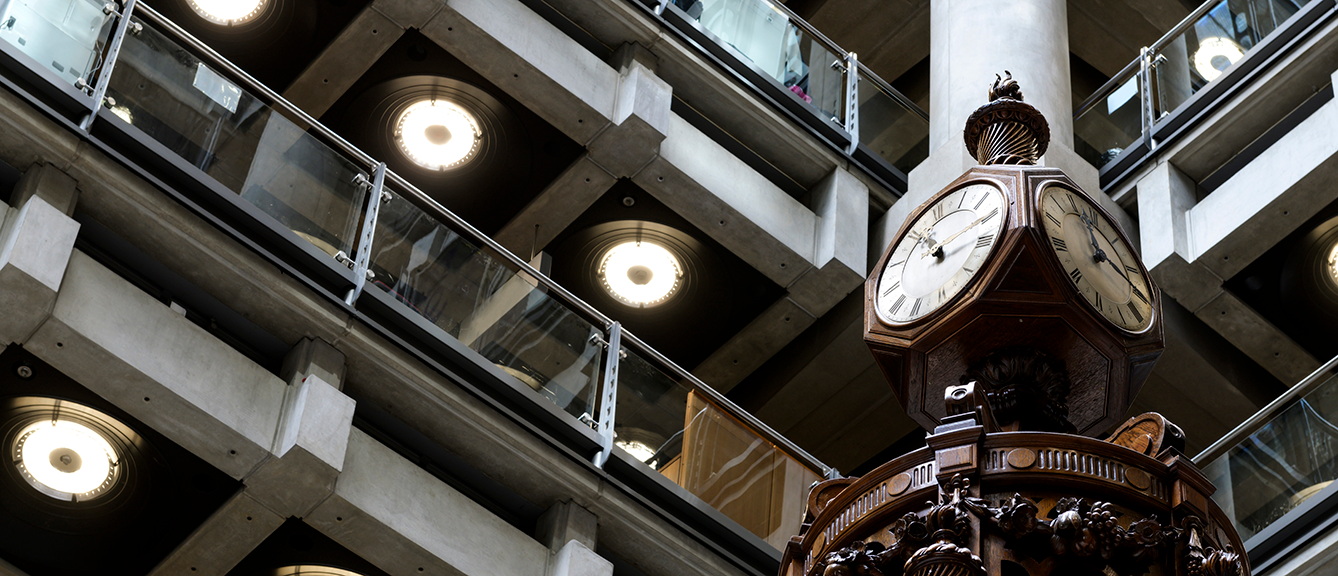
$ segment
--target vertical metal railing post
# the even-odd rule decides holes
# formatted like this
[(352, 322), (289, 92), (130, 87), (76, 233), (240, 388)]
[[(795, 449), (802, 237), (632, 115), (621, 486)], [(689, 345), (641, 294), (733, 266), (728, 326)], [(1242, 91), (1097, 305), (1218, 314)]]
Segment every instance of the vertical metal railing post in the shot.
[(594, 465), (602, 469), (610, 456), (613, 447), (617, 397), (617, 384), (621, 354), (621, 327), (619, 322), (615, 321), (609, 327), (602, 387), (600, 398), (598, 424), (598, 433), (600, 437), (601, 449), (593, 459)]
[(846, 130), (849, 134), (851, 140), (846, 150), (846, 154), (853, 154), (858, 146), (860, 139), (859, 131), (858, 100), (859, 72), (857, 56), (855, 52), (848, 52), (847, 57), (846, 110)]
[(125, 0), (102, 67), (94, 80), (93, 108), (80, 124), (80, 129), (87, 133), (91, 128), (92, 123), (103, 106), (106, 91), (124, 39), (131, 25), (131, 16), (138, 0)]
[(389, 200), (389, 194), (384, 189), (385, 176), (387, 167), (385, 163), (381, 162), (376, 166), (367, 203), (361, 234), (358, 239), (356, 253), (351, 263), (355, 278), (355, 285), (346, 296), (345, 301), (348, 305), (353, 305), (360, 296), (365, 286), (369, 273), (369, 260), (380, 207), (385, 202)]
[(1151, 137), (1151, 131), (1155, 116), (1155, 112), (1153, 108), (1153, 101), (1151, 75), (1151, 57), (1152, 51), (1147, 46), (1140, 49), (1138, 77), (1142, 128), (1144, 141), (1150, 150), (1155, 149), (1156, 144)]

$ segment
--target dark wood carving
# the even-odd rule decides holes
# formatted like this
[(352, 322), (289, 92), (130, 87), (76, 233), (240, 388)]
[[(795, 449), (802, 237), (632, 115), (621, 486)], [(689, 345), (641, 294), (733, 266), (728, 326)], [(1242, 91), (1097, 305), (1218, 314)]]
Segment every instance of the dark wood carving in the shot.
[[(1069, 379), (1077, 384), (1067, 398), (1068, 420), (1080, 434), (1100, 434), (1118, 424), (1164, 347), (1158, 290), (1151, 290), (1155, 313), (1148, 328), (1132, 334), (1109, 323), (1080, 295), (1056, 260), (1041, 226), (1040, 194), (1049, 185), (1077, 191), (1079, 187), (1058, 169), (1026, 166), (976, 166), (912, 213), (907, 223), (914, 221), (929, 205), (963, 187), (977, 183), (989, 183), (1003, 190), (1009, 205), (1007, 220), (992, 253), (969, 286), (942, 308), (908, 325), (894, 326), (882, 322), (874, 310), (878, 279), (892, 251), (885, 252), (866, 285), (865, 340), (908, 414), (930, 431), (947, 415), (943, 402), (945, 388), (959, 384), (961, 376), (991, 353), (1004, 348), (1029, 348), (1063, 360)], [(904, 225), (897, 238), (908, 232)]]
[[(1111, 219), (1093, 202), (1084, 203), (1079, 188), (1059, 170), (1025, 165), (1044, 151), (1046, 140), (1025, 140), (1048, 130), (1036, 110), (1022, 103), (1021, 91), (1011, 77), (996, 81), (989, 103), (973, 114), (966, 131), (967, 148), (985, 164), (969, 171), (912, 213), (866, 284), (865, 339), (908, 414), (931, 431), (924, 448), (896, 458), (860, 478), (829, 480), (816, 485), (809, 497), (808, 517), (782, 553), (781, 576), (1147, 576), (1250, 576), (1240, 537), (1210, 496), (1215, 488), (1182, 454), (1184, 432), (1154, 412), (1128, 419), (1104, 441), (1078, 434), (1098, 435), (1118, 423), (1164, 347), (1159, 292), (1127, 249), (1128, 237), (1102, 223), (1103, 249), (1094, 235), (1080, 262), (1062, 248), (1078, 241), (1063, 231), (1093, 232), (1098, 218)], [(983, 183), (1000, 188), (1008, 205), (1003, 226), (988, 230), (970, 257), (980, 268), (947, 268), (943, 254), (967, 215), (929, 211), (961, 188)], [(1094, 276), (1116, 272), (1139, 294), (1123, 267), (1147, 280), (1149, 314), (1126, 316), (1079, 292), (1077, 275), (1059, 266), (1061, 258)], [(913, 296), (916, 306), (933, 278), (964, 278), (922, 315), (880, 315), (874, 308), (889, 259), (900, 243), (903, 256), (887, 275), (893, 294)], [(1051, 226), (1065, 238), (1047, 237), (1041, 200), (1046, 188), (1059, 187), (1073, 208), (1061, 215), (1079, 227), (1064, 228), (1051, 213)], [(935, 222), (955, 222), (940, 240), (934, 227), (921, 226), (907, 238), (912, 223), (928, 212)], [(911, 277), (911, 263), (933, 272)], [(967, 194), (952, 197), (959, 213)], [(1118, 243), (1126, 256), (1110, 257)], [(904, 301), (889, 296), (892, 311)]]

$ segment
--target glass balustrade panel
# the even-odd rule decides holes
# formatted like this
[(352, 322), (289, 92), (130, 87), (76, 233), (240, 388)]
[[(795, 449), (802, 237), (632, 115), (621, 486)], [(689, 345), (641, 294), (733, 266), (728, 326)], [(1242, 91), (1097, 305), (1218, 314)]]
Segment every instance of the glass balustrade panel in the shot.
[(798, 531), (805, 512), (807, 488), (821, 476), (792, 458), (766, 439), (695, 391), (690, 390), (633, 351), (625, 348), (627, 355), (620, 363), (615, 428), (617, 445), (779, 550)]
[(366, 190), (355, 181), (366, 172), (297, 125), (209, 66), (155, 29), (145, 26), (140, 33), (127, 35), (107, 90), (109, 110), (173, 153), (328, 254), (353, 253), (352, 246), (361, 215)]
[(1153, 60), (1155, 82), (1154, 105), (1157, 119), (1167, 116), (1193, 95), (1218, 77), (1310, 1), (1308, 0), (1224, 0), (1219, 2), (1184, 32), (1158, 51)]
[(879, 87), (861, 71), (858, 86), (858, 106), (859, 136), (861, 143), (906, 175), (929, 155), (929, 123)]
[(673, 0), (673, 4), (681, 9), (724, 44), (733, 48), (758, 70), (772, 78), (827, 117), (844, 123), (844, 72), (832, 66), (835, 61), (844, 64), (844, 59), (806, 32), (783, 12), (763, 0)]
[(116, 21), (113, 15), (104, 14), (103, 9), (106, 2), (99, 0), (0, 0), (0, 39), (10, 43), (67, 82), (74, 85), (78, 80), (91, 81), (101, 67), (104, 51)]
[(1075, 142), (1076, 152), (1095, 166), (1101, 168), (1121, 154), (1123, 150), (1140, 138), (1142, 134), (1142, 108), (1139, 76), (1135, 70), (1108, 95), (1074, 120)]
[(1242, 538), (1247, 540), (1329, 486), (1338, 476), (1338, 377), (1333, 377), (1296, 402), (1222, 456), (1204, 466), (1204, 471), (1219, 489), (1212, 497), (1234, 522)]
[(444, 333), (477, 352), (501, 369), (575, 417), (594, 413), (593, 404), (601, 371), (603, 331), (548, 295), (533, 277), (513, 270), (397, 194), (380, 208), (369, 266), (374, 275), (367, 288), (383, 290), (401, 304), (405, 312), (419, 315)]

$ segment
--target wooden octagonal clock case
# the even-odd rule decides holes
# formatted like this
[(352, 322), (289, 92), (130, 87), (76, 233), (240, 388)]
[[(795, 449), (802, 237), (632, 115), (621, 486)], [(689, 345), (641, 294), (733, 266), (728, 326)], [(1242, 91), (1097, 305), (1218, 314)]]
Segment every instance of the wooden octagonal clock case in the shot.
[[(1044, 119), (1029, 106), (1013, 99), (996, 99), (976, 113), (967, 127), (967, 145), (981, 162), (913, 211), (866, 282), (865, 339), (908, 414), (930, 431), (945, 418), (944, 390), (971, 380), (980, 383), (1002, 421), (1018, 421), (1023, 429), (1097, 434), (1119, 423), (1164, 346), (1158, 290), (1116, 221), (1061, 170), (1025, 164), (991, 164), (1008, 145), (991, 142), (1009, 136), (991, 128), (1000, 124), (1000, 113), (1012, 113), (1015, 123), (1038, 122), (1031, 134), (1045, 130)], [(1044, 389), (1010, 387), (1010, 369), (1040, 362), (1058, 366)], [(1046, 142), (1013, 133), (1015, 159), (1039, 156)]]

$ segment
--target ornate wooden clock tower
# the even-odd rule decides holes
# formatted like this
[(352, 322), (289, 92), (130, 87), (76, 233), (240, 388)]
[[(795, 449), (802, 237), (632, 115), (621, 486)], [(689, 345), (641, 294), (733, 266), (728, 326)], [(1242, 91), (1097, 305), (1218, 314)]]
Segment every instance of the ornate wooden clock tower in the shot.
[(1164, 347), (1159, 293), (1127, 238), (1106, 212), (1060, 170), (1036, 166), (1050, 139), (1046, 120), (1024, 100), (1010, 74), (990, 89), (990, 101), (969, 117), (964, 142), (979, 164), (914, 210), (866, 283), (865, 339), (908, 414), (928, 430), (927, 447), (892, 460), (861, 478), (828, 479), (811, 489), (805, 524), (783, 552), (782, 576), (1249, 576), (1248, 563), (1233, 525), (1210, 498), (1214, 488), (1182, 453), (1184, 433), (1157, 413), (1130, 418), (1104, 439), (1093, 438), (1117, 425)]

